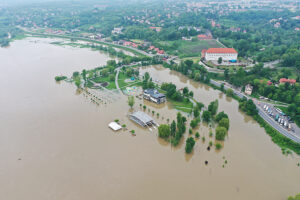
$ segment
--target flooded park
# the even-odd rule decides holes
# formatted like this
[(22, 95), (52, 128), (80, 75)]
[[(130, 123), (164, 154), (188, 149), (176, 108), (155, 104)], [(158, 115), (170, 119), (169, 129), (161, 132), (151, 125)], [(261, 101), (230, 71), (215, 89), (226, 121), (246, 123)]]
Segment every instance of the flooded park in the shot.
[[(300, 157), (295, 154), (286, 156), (258, 124), (239, 110), (237, 101), (206, 85), (190, 80), (181, 74), (159, 66), (140, 67), (140, 74), (148, 72), (155, 82), (173, 82), (179, 89), (188, 86), (194, 93), (194, 98), (207, 106), (212, 101), (219, 99), (219, 110), (228, 114), (230, 121), (230, 128), (221, 150), (217, 151), (213, 148), (209, 151), (207, 149), (209, 141), (215, 141), (209, 135), (209, 127), (202, 122), (197, 130), (206, 141), (197, 140), (192, 154), (186, 155), (184, 149), (184, 141), (175, 148), (158, 137), (157, 129), (149, 130), (138, 126), (128, 119), (128, 114), (133, 111), (142, 110), (141, 104), (147, 106), (146, 111), (159, 125), (175, 119), (177, 112), (169, 102), (159, 105), (137, 98), (133, 110), (128, 106), (127, 97), (120, 92), (113, 94), (106, 92), (93, 90), (78, 92), (74, 84), (63, 82), (58, 83), (53, 79), (57, 74), (71, 76), (73, 72), (97, 67), (103, 65), (112, 58), (105, 53), (83, 48), (53, 45), (53, 39), (27, 38), (13, 42), (9, 48), (0, 48), (0, 88), (0, 199), (11, 200), (19, 199), (28, 200), (38, 199), (49, 200), (80, 200), (84, 199), (95, 200), (103, 199), (110, 200), (194, 199), (267, 200), (283, 200), (300, 192), (300, 169), (297, 165), (300, 161)], [(107, 125), (118, 118), (121, 123), (127, 125), (127, 130), (113, 132)], [(135, 130), (136, 136), (132, 136), (128, 130)], [(155, 111), (159, 116), (153, 115), (150, 111)], [(90, 97), (99, 95), (99, 99)], [(188, 138), (188, 132), (183, 136)], [(225, 159), (227, 164), (223, 167)]]

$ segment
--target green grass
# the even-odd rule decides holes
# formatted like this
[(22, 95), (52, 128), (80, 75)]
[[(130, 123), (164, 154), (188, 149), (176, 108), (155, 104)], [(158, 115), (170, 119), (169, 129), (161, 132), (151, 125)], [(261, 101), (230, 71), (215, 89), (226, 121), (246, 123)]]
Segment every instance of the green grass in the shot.
[(109, 77), (110, 76), (105, 77), (97, 77), (92, 80), (97, 83), (108, 82), (109, 84), (106, 88), (110, 90), (116, 89), (115, 81), (111, 81)]
[(191, 102), (188, 103), (175, 101), (170, 99), (171, 98), (168, 98), (168, 102), (170, 102), (175, 109), (179, 110), (184, 112), (191, 113), (193, 108), (193, 103)]
[(163, 46), (161, 47), (165, 49), (166, 49), (166, 52), (172, 54), (176, 54), (176, 50), (177, 51), (179, 52), (177, 53), (181, 58), (188, 57), (192, 57), (199, 56), (201, 55), (201, 51), (204, 49), (212, 48), (223, 47), (221, 44), (214, 40), (204, 40), (190, 41), (178, 40), (176, 41), (163, 41), (158, 43)]
[(282, 112), (287, 113), (287, 107), (281, 106), (276, 106), (274, 107), (278, 108), (282, 110)]

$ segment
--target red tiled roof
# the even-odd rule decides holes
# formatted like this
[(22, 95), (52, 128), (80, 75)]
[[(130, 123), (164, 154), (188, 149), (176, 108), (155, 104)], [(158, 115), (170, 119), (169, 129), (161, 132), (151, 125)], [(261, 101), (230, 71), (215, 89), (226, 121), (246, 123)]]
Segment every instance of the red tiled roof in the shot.
[(207, 50), (206, 53), (230, 53), (237, 54), (237, 51), (235, 49), (231, 48), (211, 48)]
[(296, 80), (294, 79), (290, 79), (282, 78), (278, 81), (281, 83), (286, 83), (287, 82), (292, 84), (296, 83)]

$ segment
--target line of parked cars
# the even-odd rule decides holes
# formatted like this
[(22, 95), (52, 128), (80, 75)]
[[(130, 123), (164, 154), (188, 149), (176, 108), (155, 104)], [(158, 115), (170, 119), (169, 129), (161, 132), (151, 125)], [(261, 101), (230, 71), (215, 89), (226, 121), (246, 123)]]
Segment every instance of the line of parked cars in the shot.
[(293, 132), (293, 129), (291, 125), (292, 121), (289, 116), (286, 116), (286, 114), (282, 112), (279, 108), (275, 108), (267, 105), (266, 103), (263, 107), (264, 111), (267, 112), (270, 117), (271, 117), (282, 126), (290, 131), (292, 130)]

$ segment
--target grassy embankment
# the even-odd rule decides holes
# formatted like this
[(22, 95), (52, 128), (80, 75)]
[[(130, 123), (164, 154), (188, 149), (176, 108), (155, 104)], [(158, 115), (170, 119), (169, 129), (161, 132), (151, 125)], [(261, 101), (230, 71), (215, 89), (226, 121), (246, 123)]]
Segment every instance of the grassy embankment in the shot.
[(77, 37), (77, 36), (59, 35), (54, 35), (41, 33), (25, 32), (27, 33), (36, 36), (46, 37), (53, 38), (59, 38), (72, 39), (77, 40), (90, 42), (98, 44), (100, 44), (116, 48), (125, 50), (129, 52), (133, 53), (138, 56), (145, 56), (139, 52), (134, 50), (134, 49), (129, 48), (119, 45), (113, 44), (111, 43), (98, 41), (85, 38)]

